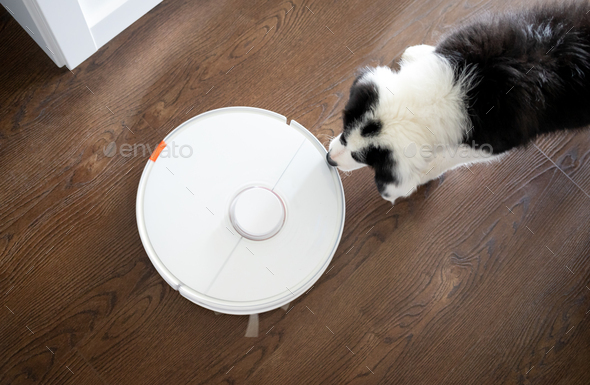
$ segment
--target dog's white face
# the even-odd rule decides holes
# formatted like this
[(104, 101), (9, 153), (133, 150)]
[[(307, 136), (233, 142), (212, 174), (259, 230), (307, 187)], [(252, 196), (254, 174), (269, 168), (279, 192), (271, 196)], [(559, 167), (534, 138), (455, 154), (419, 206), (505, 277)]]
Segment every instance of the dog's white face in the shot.
[(394, 75), (393, 71), (385, 66), (374, 69), (366, 69), (354, 82), (350, 91), (350, 96), (343, 113), (343, 132), (330, 142), (327, 159), (330, 164), (344, 171), (351, 171), (370, 165), (376, 172), (375, 178), (379, 192), (383, 195), (388, 185), (397, 181), (393, 149), (388, 142), (392, 138), (387, 138), (384, 125), (384, 117), (380, 115), (380, 79), (382, 84), (387, 84), (387, 77)]
[(462, 139), (467, 118), (462, 102), (461, 87), (455, 83), (452, 66), (433, 52), (435, 47), (421, 45), (408, 48), (402, 57), (399, 73), (387, 67), (365, 68), (351, 86), (349, 99), (343, 111), (343, 132), (330, 142), (327, 158), (328, 163), (344, 171), (352, 171), (369, 165), (374, 171), (377, 188), (382, 197), (393, 202), (398, 198), (407, 195), (424, 180), (424, 175), (431, 166), (432, 159), (408, 154), (408, 149), (439, 143), (453, 143), (458, 145)]
[[(343, 113), (343, 121), (344, 125), (343, 132), (330, 142), (328, 161), (343, 171), (352, 171), (372, 164), (370, 151), (372, 147), (382, 147), (386, 145), (378, 138), (383, 126), (380, 118), (377, 114), (377, 106), (379, 102), (379, 91), (375, 77), (376, 69), (365, 69), (364, 73), (358, 76), (351, 88), (349, 99)], [(378, 72), (383, 76), (393, 72), (388, 68), (382, 67)]]
[[(356, 147), (359, 149), (363, 147), (358, 145), (358, 141), (354, 141), (351, 145), (347, 146), (348, 143), (342, 135), (341, 133), (331, 141), (329, 147), (330, 161), (333, 166), (337, 166), (341, 171), (352, 171), (367, 166), (367, 164), (357, 161), (353, 156), (353, 148)], [(356, 150), (355, 155), (359, 152)]]

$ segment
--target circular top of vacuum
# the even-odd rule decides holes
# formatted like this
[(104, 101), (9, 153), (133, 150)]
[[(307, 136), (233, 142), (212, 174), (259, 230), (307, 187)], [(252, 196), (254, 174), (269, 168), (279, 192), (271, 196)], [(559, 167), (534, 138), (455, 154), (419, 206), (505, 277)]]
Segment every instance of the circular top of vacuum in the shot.
[(170, 133), (152, 154), (142, 174), (137, 195), (136, 212), (140, 237), (148, 255), (157, 270), (170, 285), (188, 299), (208, 309), (227, 314), (255, 314), (275, 309), (292, 301), (310, 288), (327, 268), (338, 246), (344, 225), (345, 207), (343, 188), (337, 171), (326, 163), (326, 150), (312, 134), (294, 120), (288, 125), (285, 117), (267, 110), (245, 107), (228, 107), (204, 113), (185, 122)]
[(238, 194), (230, 206), (230, 220), (239, 234), (248, 239), (255, 240), (265, 240), (275, 235), (283, 225), (285, 217), (285, 208), (280, 197), (270, 189), (262, 187), (249, 187)]

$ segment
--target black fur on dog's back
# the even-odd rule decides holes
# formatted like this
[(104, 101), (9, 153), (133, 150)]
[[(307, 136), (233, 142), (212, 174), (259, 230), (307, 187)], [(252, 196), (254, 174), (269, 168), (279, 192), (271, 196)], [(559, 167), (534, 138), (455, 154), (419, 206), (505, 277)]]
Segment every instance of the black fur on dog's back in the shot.
[(501, 153), (515, 147), (524, 145), (540, 134), (561, 130), (577, 128), (590, 124), (590, 22), (589, 5), (584, 2), (576, 4), (545, 5), (536, 7), (531, 10), (483, 20), (459, 29), (444, 39), (436, 48), (435, 52), (443, 56), (453, 64), (457, 81), (471, 69), (473, 77), (473, 86), (467, 91), (467, 110), (474, 127), (467, 134), (464, 143), (471, 145), (473, 140), (477, 145), (490, 144), (494, 153)]

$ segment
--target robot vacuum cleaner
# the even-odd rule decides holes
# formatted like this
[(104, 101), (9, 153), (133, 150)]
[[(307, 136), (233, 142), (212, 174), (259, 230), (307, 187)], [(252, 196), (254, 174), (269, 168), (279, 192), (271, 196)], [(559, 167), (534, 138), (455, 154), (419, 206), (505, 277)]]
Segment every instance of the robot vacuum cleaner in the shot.
[(138, 189), (136, 205), (137, 224), (142, 243), (151, 261), (163, 279), (183, 296), (196, 304), (219, 313), (232, 314), (257, 314), (282, 307), (310, 289), (328, 267), (340, 241), (345, 220), (345, 203), (342, 185), (338, 172), (327, 163), (325, 149), (313, 135), (299, 124), (271, 111), (247, 107), (230, 107), (207, 112), (186, 121), (170, 133), (153, 152), (144, 169)]

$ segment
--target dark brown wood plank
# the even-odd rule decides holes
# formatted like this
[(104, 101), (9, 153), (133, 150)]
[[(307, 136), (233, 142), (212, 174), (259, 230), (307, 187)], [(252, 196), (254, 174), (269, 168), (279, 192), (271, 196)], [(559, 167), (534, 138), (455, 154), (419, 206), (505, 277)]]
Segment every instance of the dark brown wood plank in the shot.
[(4, 307), (0, 329), (0, 383), (309, 383), (588, 384), (590, 286), (589, 189), (588, 132), (542, 138), (534, 146), (510, 155), (504, 162), (453, 171), (392, 207), (378, 196), (369, 169), (343, 176), (347, 202), (347, 221), (342, 241), (328, 273), (287, 312), (278, 310), (261, 315), (259, 338), (244, 338), (247, 317), (216, 315), (185, 300), (160, 278), (143, 250), (135, 225), (135, 193), (148, 153), (128, 157), (104, 152), (109, 143), (154, 146), (182, 121), (208, 110), (231, 105), (247, 105), (270, 109), (302, 123), (324, 143), (341, 129), (340, 115), (356, 68), (366, 65), (393, 65), (408, 44), (433, 43), (444, 33), (482, 13), (518, 6), (508, 1), (353, 1), (345, 2), (194, 2), (170, 1), (162, 3), (75, 70), (58, 69), (4, 10), (0, 15), (0, 165), (0, 286)]
[(560, 140), (552, 143), (548, 142), (546, 138), (541, 139), (537, 145), (539, 149), (548, 157), (571, 179), (572, 183), (576, 184), (582, 192), (590, 198), (590, 171), (582, 167), (585, 165), (590, 154), (590, 148), (589, 144), (590, 134), (587, 130), (570, 133), (560, 135)]

